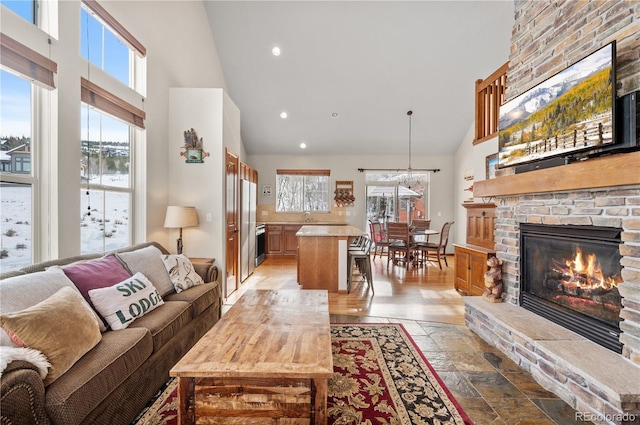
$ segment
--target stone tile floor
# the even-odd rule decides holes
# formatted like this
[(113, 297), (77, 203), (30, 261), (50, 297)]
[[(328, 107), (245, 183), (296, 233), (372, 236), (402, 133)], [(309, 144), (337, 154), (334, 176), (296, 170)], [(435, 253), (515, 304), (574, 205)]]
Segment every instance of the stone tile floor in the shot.
[(402, 323), (438, 374), (475, 425), (550, 425), (589, 424), (593, 423), (576, 417), (576, 412), (562, 400), (536, 383), (529, 373), (520, 368), (496, 348), (487, 344), (465, 326), (419, 321), (340, 315), (331, 315), (331, 323)]

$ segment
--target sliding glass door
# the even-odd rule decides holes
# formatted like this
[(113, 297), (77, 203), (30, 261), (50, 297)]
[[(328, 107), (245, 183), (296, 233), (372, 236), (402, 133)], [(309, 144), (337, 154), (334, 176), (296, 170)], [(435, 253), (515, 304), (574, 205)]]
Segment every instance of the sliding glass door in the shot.
[(411, 223), (413, 219), (429, 219), (429, 173), (413, 174), (413, 184), (407, 184), (406, 173), (388, 173), (366, 173), (366, 203), (367, 219), (373, 222), (377, 221), (383, 223), (390, 221), (395, 221)]

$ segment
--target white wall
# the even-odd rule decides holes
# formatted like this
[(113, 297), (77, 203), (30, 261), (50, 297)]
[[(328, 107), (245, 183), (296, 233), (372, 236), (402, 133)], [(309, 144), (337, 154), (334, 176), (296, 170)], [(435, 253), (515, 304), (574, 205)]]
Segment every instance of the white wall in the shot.
[[(184, 142), (184, 131), (194, 128), (199, 138), (203, 139), (203, 150), (211, 155), (204, 158), (202, 163), (187, 163), (185, 157), (180, 156), (181, 149), (169, 156), (168, 174), (170, 177), (168, 187), (169, 205), (196, 206), (199, 223), (197, 227), (183, 229), (184, 254), (193, 257), (215, 257), (219, 266), (224, 265), (224, 207), (224, 194), (222, 190), (224, 179), (225, 159), (223, 145), (223, 111), (224, 93), (222, 89), (180, 88), (171, 88), (169, 92), (169, 139)], [(178, 230), (171, 230), (171, 240), (167, 248), (175, 253)]]
[[(497, 137), (473, 146), (473, 142), (475, 131), (475, 122), (470, 128), (455, 154), (455, 198), (456, 213), (455, 216), (456, 225), (452, 228), (453, 234), (453, 243), (464, 244), (466, 241), (466, 210), (462, 205), (464, 200), (468, 198), (468, 192), (463, 191), (473, 182), (465, 181), (464, 178), (465, 170), (472, 169), (474, 177), (474, 182), (485, 180), (486, 176), (486, 157), (498, 151), (498, 141)], [(474, 202), (494, 201), (474, 198)]]
[[(170, 237), (163, 225), (166, 207), (169, 203), (169, 163), (179, 157), (180, 148), (184, 142), (183, 134), (169, 136), (168, 125), (170, 119), (169, 108), (169, 88), (174, 87), (190, 87), (227, 88), (216, 47), (202, 1), (138, 1), (104, 0), (100, 3), (139, 39), (147, 49), (147, 97), (144, 108), (146, 113), (147, 141), (146, 162), (147, 166), (146, 223), (146, 239), (158, 241), (170, 250), (175, 251), (175, 240), (173, 233)], [(213, 254), (202, 252), (202, 256), (212, 256)], [(209, 147), (205, 140), (205, 151)]]
[[(248, 164), (258, 171), (259, 178), (258, 187), (258, 204), (275, 204), (275, 192), (270, 199), (262, 196), (262, 185), (271, 185), (275, 191), (276, 168), (286, 168), (331, 169), (331, 186), (337, 180), (354, 181), (354, 189), (356, 200), (353, 207), (345, 208), (347, 223), (363, 229), (367, 229), (367, 221), (365, 207), (365, 174), (358, 171), (358, 168), (407, 168), (407, 157), (403, 155), (387, 156), (362, 155), (358, 156), (314, 156), (248, 155)], [(440, 172), (431, 174), (431, 193), (430, 197), (432, 228), (439, 229), (447, 221), (453, 220), (455, 216), (454, 177), (454, 156), (420, 156), (412, 155), (412, 168), (440, 168)]]

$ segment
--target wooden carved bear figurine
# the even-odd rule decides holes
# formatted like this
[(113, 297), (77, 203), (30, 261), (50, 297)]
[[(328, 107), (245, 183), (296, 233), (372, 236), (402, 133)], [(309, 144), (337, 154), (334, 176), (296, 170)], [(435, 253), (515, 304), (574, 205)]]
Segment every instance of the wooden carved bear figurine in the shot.
[(485, 274), (485, 285), (486, 289), (482, 296), (485, 301), (496, 303), (502, 302), (503, 283), (502, 282), (502, 267), (503, 261), (495, 257), (490, 257), (487, 261), (487, 265), (489, 266), (489, 270)]

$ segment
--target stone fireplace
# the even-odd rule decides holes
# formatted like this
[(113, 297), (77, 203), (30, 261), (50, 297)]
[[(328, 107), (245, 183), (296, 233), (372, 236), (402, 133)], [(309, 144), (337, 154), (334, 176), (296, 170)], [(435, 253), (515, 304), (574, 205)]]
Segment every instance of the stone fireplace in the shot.
[(613, 227), (531, 224), (521, 222), (519, 244), (521, 253), (520, 268), (520, 306), (581, 335), (592, 341), (617, 353), (621, 353), (623, 345), (619, 342), (622, 301), (617, 285), (622, 283), (620, 246), (622, 229)]
[[(590, 416), (581, 418), (600, 424), (640, 424), (640, 152), (607, 157), (514, 175), (501, 174), (495, 179), (474, 182), (474, 196), (483, 200), (494, 199), (497, 205), (494, 236), (496, 254), (503, 262), (504, 303), (486, 303), (479, 297), (465, 297), (467, 325), (491, 344), (502, 350), (546, 388), (559, 396), (578, 412), (591, 412)], [(612, 350), (521, 306), (522, 257), (521, 224), (538, 226), (595, 227), (620, 230), (620, 241), (616, 242), (619, 259), (610, 262), (618, 265), (621, 282), (616, 284), (620, 297), (618, 335), (613, 337), (618, 346)], [(617, 41), (617, 96), (640, 90), (640, 2), (535, 1), (515, 0), (514, 5), (514, 22), (507, 74), (505, 101), (513, 98), (612, 40)], [(563, 283), (562, 278), (547, 283), (561, 293), (584, 294), (576, 285)], [(565, 298), (566, 303), (580, 304), (577, 299)], [(616, 291), (607, 290), (609, 297)]]
[[(495, 232), (496, 255), (503, 260), (504, 304), (488, 304), (478, 297), (465, 297), (467, 326), (502, 351), (531, 374), (542, 385), (559, 396), (579, 412), (590, 412), (591, 422), (607, 424), (623, 424), (640, 423), (640, 271), (640, 184), (623, 186), (503, 196), (497, 196)], [(611, 306), (597, 322), (619, 322), (619, 331), (613, 339), (617, 346), (605, 348), (601, 343), (585, 337), (581, 333), (522, 306), (530, 301), (523, 294), (522, 282), (528, 266), (521, 268), (521, 261), (548, 263), (554, 255), (574, 257), (576, 245), (581, 245), (583, 257), (592, 252), (601, 256), (600, 264), (615, 283), (615, 290), (599, 291), (609, 297), (620, 294), (620, 306), (615, 317), (616, 300), (606, 299)], [(567, 263), (556, 259), (558, 265), (544, 268), (541, 284), (549, 286), (558, 294), (572, 295), (564, 303), (581, 304), (577, 285), (566, 283)], [(558, 244), (558, 236), (552, 236), (550, 242), (544, 238), (560, 229), (573, 235), (587, 229), (587, 236), (581, 234), (579, 243)], [(543, 247), (523, 249), (522, 228), (529, 233), (523, 239), (542, 237)], [(535, 171), (539, 176), (554, 170)], [(546, 284), (544, 274), (552, 277)], [(583, 273), (579, 279), (589, 279)], [(520, 176), (506, 176), (514, 179)]]
[(626, 283), (617, 287), (624, 298), (620, 312), (620, 327), (622, 331), (619, 338), (624, 356), (640, 366), (640, 293), (634, 288), (639, 281), (636, 269), (638, 261), (638, 247), (637, 243), (640, 239), (640, 218), (636, 218), (640, 212), (640, 186), (621, 187), (565, 192), (555, 192), (499, 198), (496, 213), (495, 235), (497, 256), (503, 259), (503, 278), (506, 294), (505, 301), (519, 305), (521, 296), (520, 279), (520, 262), (522, 253), (520, 247), (520, 229), (522, 224), (540, 224), (560, 226), (570, 226), (574, 228), (593, 226), (612, 229), (620, 229), (621, 242), (618, 251), (620, 256), (621, 276)]

